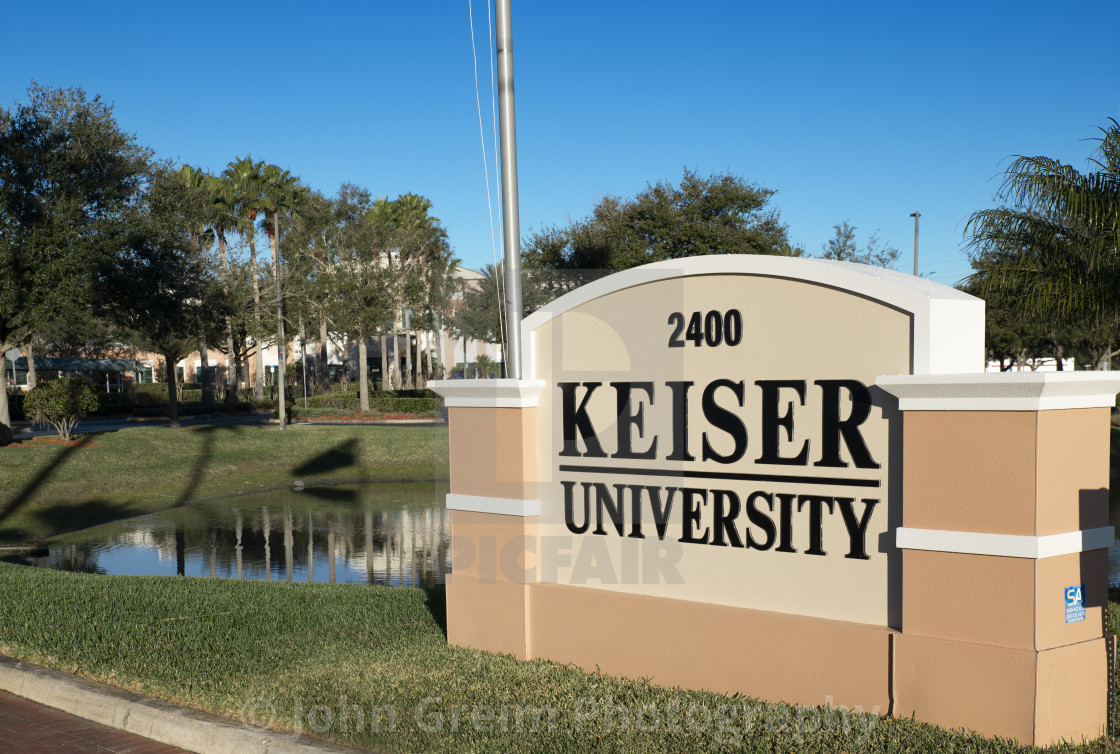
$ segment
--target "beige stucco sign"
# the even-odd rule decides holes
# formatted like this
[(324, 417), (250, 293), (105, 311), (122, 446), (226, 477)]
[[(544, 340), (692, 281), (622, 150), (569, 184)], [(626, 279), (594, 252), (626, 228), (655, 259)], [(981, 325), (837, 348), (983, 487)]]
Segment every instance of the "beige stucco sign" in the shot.
[[(524, 380), (441, 381), (451, 415), (453, 574), (448, 586), (448, 635), (452, 643), (564, 661), (655, 680), (806, 704), (843, 703), (1042, 742), (1059, 735), (1091, 735), (1104, 723), (1093, 680), (1093, 714), (1039, 713), (1044, 671), (1090, 664), (1103, 652), (1100, 548), (1112, 542), (1106, 509), (1087, 491), (1107, 485), (1107, 442), (1082, 448), (1079, 475), (1052, 471), (1036, 449), (1063, 446), (1063, 437), (1107, 432), (1107, 407), (1120, 384), (1112, 375), (983, 375), (983, 302), (953, 289), (900, 273), (859, 265), (777, 257), (717, 256), (638, 267), (578, 289), (524, 319)], [(1030, 707), (989, 702), (957, 710), (971, 692), (960, 678), (1012, 648), (1031, 673)], [(1058, 625), (1059, 601), (1039, 591), (1041, 579), (1084, 586), (1087, 621)], [(985, 593), (1005, 605), (1007, 588), (1038, 609), (1019, 633), (1033, 640), (1009, 639)], [(1013, 460), (1035, 479), (1028, 499), (985, 499)], [(1014, 459), (984, 431), (1008, 413), (1031, 439)], [(956, 598), (958, 588), (971, 608), (933, 615), (928, 606)], [(690, 648), (686, 660), (663, 649), (673, 643)], [(729, 654), (726, 636), (750, 636)], [(688, 635), (702, 625), (708, 630), (699, 642)], [(963, 468), (954, 452), (972, 448)], [(1014, 520), (1043, 523), (1015, 530)]]

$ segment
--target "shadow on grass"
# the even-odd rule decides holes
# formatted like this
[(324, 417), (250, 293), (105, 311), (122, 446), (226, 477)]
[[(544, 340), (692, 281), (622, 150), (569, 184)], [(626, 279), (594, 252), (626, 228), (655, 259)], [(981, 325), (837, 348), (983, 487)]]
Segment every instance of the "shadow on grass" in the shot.
[[(9, 518), (23, 507), (39, 488), (43, 486), (70, 457), (76, 451), (81, 450), (80, 446), (64, 446), (61, 451), (56, 454), (11, 500), (0, 508), (0, 523)], [(7, 530), (0, 530), (0, 540), (17, 539), (21, 537), (16, 532)], [(92, 433), (81, 436), (83, 440), (98, 436), (105, 433)]]
[(354, 465), (357, 457), (357, 446), (358, 442), (356, 438), (352, 438), (308, 461), (292, 470), (293, 477), (333, 471), (342, 468), (346, 468)]
[(426, 596), (425, 606), (441, 630), (446, 640), (447, 634), (446, 593), (446, 587), (442, 585), (423, 588)]
[(185, 486), (172, 507), (178, 507), (190, 502), (202, 482), (213, 455), (213, 448), (216, 432), (227, 428), (219, 425), (196, 425), (185, 430), (203, 435), (200, 449), (194, 461)]

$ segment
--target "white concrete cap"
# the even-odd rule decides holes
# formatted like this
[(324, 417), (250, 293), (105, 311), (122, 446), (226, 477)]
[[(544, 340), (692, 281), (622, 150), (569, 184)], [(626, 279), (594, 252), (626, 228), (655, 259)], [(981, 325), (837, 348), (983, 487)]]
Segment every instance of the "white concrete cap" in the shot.
[(517, 408), (532, 407), (537, 405), (539, 393), (546, 386), (542, 380), (491, 379), (432, 380), (426, 386), (443, 396), (447, 407)]
[(1115, 405), (1116, 394), (1120, 391), (1120, 371), (1078, 371), (1074, 372), (1014, 372), (971, 374), (917, 375), (891, 375), (878, 377), (875, 384), (899, 399), (899, 409), (905, 411), (1027, 411), (1082, 408), (1109, 407)]

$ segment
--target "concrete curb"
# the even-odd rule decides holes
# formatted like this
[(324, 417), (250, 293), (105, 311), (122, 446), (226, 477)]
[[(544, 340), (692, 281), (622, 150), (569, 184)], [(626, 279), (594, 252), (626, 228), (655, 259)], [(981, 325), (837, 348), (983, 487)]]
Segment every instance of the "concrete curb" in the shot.
[(103, 725), (201, 754), (366, 754), (370, 752), (340, 746), (308, 737), (276, 732), (148, 697), (0, 655), (0, 689), (36, 702)]

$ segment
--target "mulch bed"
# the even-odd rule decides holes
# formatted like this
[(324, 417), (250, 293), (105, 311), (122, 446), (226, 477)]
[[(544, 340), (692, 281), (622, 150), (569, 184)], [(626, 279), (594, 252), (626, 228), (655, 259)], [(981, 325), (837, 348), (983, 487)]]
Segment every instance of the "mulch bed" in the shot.
[(31, 442), (43, 443), (68, 447), (76, 447), (87, 448), (98, 447), (98, 443), (84, 440), (74, 440), (66, 441), (56, 437), (37, 437), (31, 439)]
[(314, 421), (318, 420), (339, 421), (369, 421), (373, 422), (381, 420), (417, 420), (435, 417), (421, 417), (415, 414), (403, 413), (392, 414), (362, 415), (316, 416), (302, 416), (297, 414), (293, 420), (296, 421), (301, 420)]

